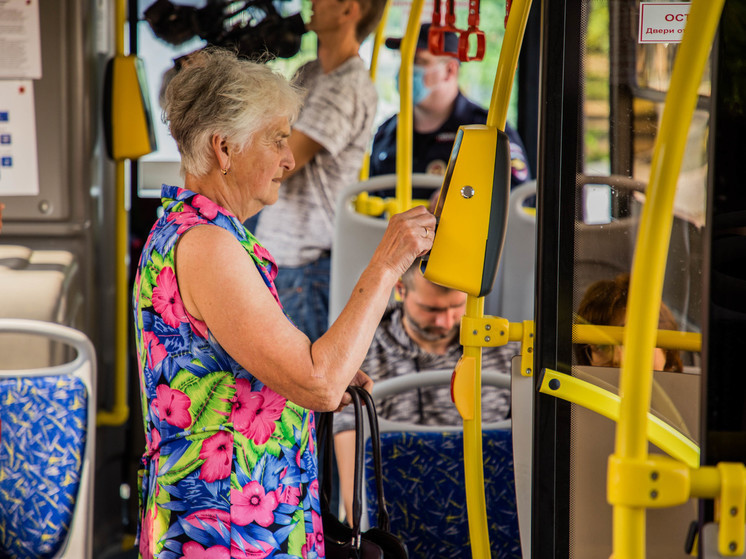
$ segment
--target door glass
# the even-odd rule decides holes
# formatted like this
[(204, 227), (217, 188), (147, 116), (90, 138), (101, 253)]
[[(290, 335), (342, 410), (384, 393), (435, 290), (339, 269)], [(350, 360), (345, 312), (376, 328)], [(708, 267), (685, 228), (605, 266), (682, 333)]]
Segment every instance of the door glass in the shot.
[[(646, 199), (654, 148), (678, 44), (638, 44), (639, 2), (618, 0), (584, 0), (580, 126), (582, 160), (577, 173), (574, 234), (573, 317), (575, 323), (625, 327), (627, 291), (640, 219)], [(703, 77), (697, 108), (689, 132), (684, 162), (678, 180), (673, 223), (658, 328), (698, 333), (701, 327), (701, 267), (705, 213), (710, 81), (709, 66)], [(615, 424), (575, 404), (571, 410), (570, 519), (570, 556), (577, 559), (611, 555), (611, 508), (606, 502), (606, 460), (613, 451)], [(673, 348), (657, 348), (651, 411), (696, 443), (698, 439), (700, 353)], [(648, 511), (648, 541), (648, 557), (686, 557), (683, 548), (690, 521), (697, 517), (694, 500), (680, 507)], [(616, 394), (625, 349), (618, 343), (597, 344), (574, 343), (572, 374)], [(651, 452), (663, 453), (651, 444)]]

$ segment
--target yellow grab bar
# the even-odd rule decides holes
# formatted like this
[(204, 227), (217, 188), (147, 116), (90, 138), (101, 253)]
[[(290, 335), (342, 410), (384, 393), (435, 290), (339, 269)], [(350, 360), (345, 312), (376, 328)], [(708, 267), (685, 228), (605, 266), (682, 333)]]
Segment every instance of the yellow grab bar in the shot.
[(406, 31), (400, 45), (401, 61), (399, 75), (400, 110), (397, 124), (396, 149), (396, 199), (400, 212), (406, 211), (411, 207), (412, 191), (412, 168), (413, 115), (412, 90), (413, 86), (412, 69), (420, 27), (420, 18), (424, 0), (412, 0)]
[[(388, 17), (389, 9), (391, 2), (387, 1), (385, 4), (381, 19), (376, 29), (371, 57), (370, 74), (371, 81), (375, 82), (377, 72), (379, 51), (384, 38), (384, 32)], [(369, 179), (370, 165), (370, 149), (367, 149), (364, 155), (359, 176), (361, 182)]]
[[(476, 395), (474, 419), (464, 421), (464, 459), (466, 496), (472, 557), (478, 559), (490, 557), (490, 548), (484, 488), (484, 477), (482, 447), (481, 394)], [(516, 0), (512, 6), (499, 58), (486, 125), (504, 131), (506, 122), (509, 99), (530, 8), (532, 0)], [(465, 319), (479, 319), (483, 317), (483, 298), (467, 295)], [(481, 346), (464, 345), (464, 357), (473, 357), (476, 361), (475, 386), (481, 386)], [(399, 172), (399, 160), (397, 160), (397, 172)]]
[[(654, 151), (646, 202), (643, 208), (631, 276), (626, 322), (635, 326), (625, 330), (624, 343), (627, 354), (622, 367), (620, 392), (622, 396), (613, 460), (620, 463), (645, 461), (647, 457), (647, 415), (651, 399), (653, 354), (662, 295), (664, 271), (673, 219), (673, 200), (691, 120), (697, 100), (697, 91), (725, 0), (692, 0), (683, 37), (675, 63)], [(613, 507), (613, 559), (645, 559), (645, 508), (615, 503)], [(623, 476), (609, 479), (609, 493), (624, 491), (627, 479)]]
[[(557, 397), (581, 406), (616, 422), (619, 418), (620, 402), (619, 396), (586, 381), (549, 369), (545, 369), (544, 374), (540, 388), (540, 392)], [(695, 468), (699, 465), (700, 451), (698, 445), (670, 425), (648, 412), (647, 417), (647, 439), (653, 443), (672, 457), (684, 463), (691, 468)]]
[[(583, 324), (573, 324), (572, 343), (580, 343), (600, 345), (620, 345), (623, 341), (625, 328), (620, 326), (614, 326)], [(664, 349), (674, 349), (695, 352), (701, 352), (701, 334), (697, 333), (666, 330), (656, 330), (655, 346)]]
[(517, 0), (512, 4), (499, 58), (486, 124), (504, 131), (507, 118), (510, 97), (516, 69), (531, 5), (531, 0)]
[[(127, 265), (129, 243), (128, 232), (128, 215), (125, 203), (125, 163), (123, 159), (116, 159), (115, 166), (116, 197), (115, 202), (115, 339), (114, 400), (112, 409), (97, 411), (97, 426), (121, 426), (129, 419), (129, 409), (127, 401), (128, 335), (129, 314), (128, 295), (129, 295)], [(124, 56), (124, 33), (126, 18), (126, 0), (118, 0), (116, 4), (115, 23), (115, 56)]]

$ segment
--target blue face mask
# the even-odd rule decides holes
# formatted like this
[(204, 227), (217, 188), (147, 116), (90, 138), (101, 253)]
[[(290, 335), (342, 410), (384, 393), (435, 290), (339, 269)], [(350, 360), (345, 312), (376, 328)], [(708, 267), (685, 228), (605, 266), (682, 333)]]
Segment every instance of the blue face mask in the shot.
[[(417, 65), (413, 65), (412, 78), (412, 100), (414, 105), (416, 105), (423, 101), (432, 91), (424, 84), (425, 67)], [(396, 79), (396, 83), (397, 91), (399, 88), (399, 76), (397, 72)]]

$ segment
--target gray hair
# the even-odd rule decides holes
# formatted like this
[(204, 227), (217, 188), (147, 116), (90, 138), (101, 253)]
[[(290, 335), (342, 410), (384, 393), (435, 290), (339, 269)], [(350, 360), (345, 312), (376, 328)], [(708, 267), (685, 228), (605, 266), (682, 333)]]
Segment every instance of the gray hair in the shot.
[(194, 53), (181, 65), (181, 69), (170, 79), (164, 95), (164, 118), (181, 154), (181, 175), (188, 173), (199, 177), (208, 173), (214, 158), (210, 139), (216, 134), (223, 136), (240, 151), (249, 146), (257, 133), (267, 127), (272, 120), (285, 116), (291, 124), (297, 118), (303, 99), (303, 92), (264, 64), (240, 58), (232, 51), (211, 47)]

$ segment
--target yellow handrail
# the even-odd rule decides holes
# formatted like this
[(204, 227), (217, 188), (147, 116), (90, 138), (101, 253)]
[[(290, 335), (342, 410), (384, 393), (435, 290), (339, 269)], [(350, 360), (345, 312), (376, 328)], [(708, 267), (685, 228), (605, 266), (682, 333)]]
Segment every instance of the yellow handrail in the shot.
[[(482, 447), (481, 396), (477, 392), (473, 419), (464, 419), (464, 453), (465, 485), (472, 557), (482, 559), (490, 556), (490, 548), (485, 499)], [(489, 110), (486, 125), (504, 131), (506, 122), (509, 99), (530, 8), (532, 0), (516, 0), (512, 6), (498, 62)], [(479, 319), (483, 317), (483, 298), (467, 295), (465, 319)], [(481, 346), (464, 345), (464, 358), (473, 357), (476, 362), (475, 386), (481, 386)]]
[[(130, 415), (127, 399), (128, 320), (128, 275), (127, 270), (128, 244), (128, 217), (125, 202), (125, 161), (118, 158), (115, 162), (115, 274), (115, 338), (114, 357), (115, 361), (114, 376), (114, 402), (111, 410), (100, 410), (97, 414), (97, 426), (119, 426), (124, 424)], [(125, 56), (124, 41), (124, 33), (126, 18), (126, 0), (118, 0), (116, 4), (115, 23), (115, 56), (121, 57)]]
[[(381, 44), (383, 44), (385, 27), (387, 22), (391, 1), (386, 1), (381, 19), (376, 29), (371, 57), (371, 62), (369, 74), (372, 82), (375, 83), (378, 64), (378, 58)], [(358, 179), (362, 182), (369, 178), (370, 166), (370, 149), (365, 152)]]
[(412, 203), (412, 173), (413, 165), (412, 161), (413, 121), (412, 90), (413, 86), (412, 69), (414, 56), (420, 28), (420, 18), (424, 0), (413, 0), (405, 33), (400, 45), (401, 61), (399, 75), (400, 110), (397, 124), (396, 147), (396, 196), (399, 212), (408, 210)]
[[(549, 369), (545, 369), (540, 389), (541, 393), (547, 394), (581, 406), (616, 422), (619, 418), (620, 400), (619, 396), (600, 387), (577, 378)], [(647, 439), (674, 458), (684, 463), (691, 468), (696, 468), (699, 464), (700, 450), (697, 444), (674, 428), (648, 411), (647, 418)]]
[(531, 5), (531, 0), (518, 0), (512, 4), (502, 45), (486, 123), (487, 126), (496, 127), (504, 132), (507, 118), (510, 96), (527, 21)]
[[(673, 218), (673, 200), (691, 120), (696, 105), (698, 88), (725, 0), (692, 0), (686, 26), (674, 67), (654, 151), (646, 203), (643, 208), (631, 276), (626, 323), (636, 326), (625, 330), (624, 343), (627, 354), (622, 367), (620, 392), (622, 396), (614, 453), (610, 458), (610, 464), (627, 464), (644, 462), (648, 459), (646, 431), (652, 386), (652, 363), (662, 295), (663, 280)], [(643, 559), (645, 555), (645, 528), (646, 508), (614, 503), (613, 508), (613, 559)], [(623, 476), (612, 477), (611, 466), (609, 472), (609, 496), (623, 492), (630, 481)]]
[[(623, 326), (614, 326), (583, 324), (572, 324), (572, 342), (599, 345), (618, 345), (622, 343), (625, 330)], [(701, 351), (701, 334), (697, 333), (668, 330), (656, 330), (655, 347), (666, 349), (674, 349), (695, 352)]]

